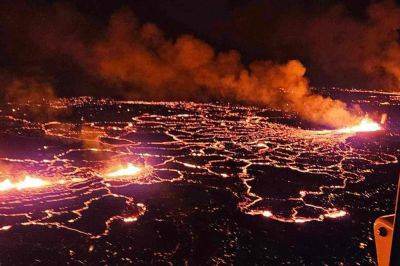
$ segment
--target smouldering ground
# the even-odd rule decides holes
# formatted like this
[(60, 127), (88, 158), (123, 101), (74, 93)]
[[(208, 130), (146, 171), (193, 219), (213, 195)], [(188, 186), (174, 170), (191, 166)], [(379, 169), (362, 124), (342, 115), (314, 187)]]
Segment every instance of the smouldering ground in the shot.
[[(6, 105), (1, 107), (0, 120), (0, 263), (50, 262), (123, 263), (227, 263), (265, 263), (269, 262), (316, 263), (374, 263), (374, 257), (371, 224), (377, 216), (390, 210), (395, 180), (395, 166), (400, 147), (397, 130), (388, 127), (384, 132), (358, 135), (302, 129), (296, 118), (274, 110), (226, 105), (179, 102), (120, 102), (87, 98), (75, 98), (52, 102), (49, 107), (28, 105)], [(24, 184), (36, 186), (27, 189)]]

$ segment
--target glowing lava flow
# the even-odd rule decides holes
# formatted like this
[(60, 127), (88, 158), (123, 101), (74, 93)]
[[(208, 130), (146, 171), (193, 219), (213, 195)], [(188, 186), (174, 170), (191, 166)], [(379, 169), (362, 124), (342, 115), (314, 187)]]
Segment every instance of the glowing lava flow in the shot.
[(127, 167), (122, 168), (112, 172), (105, 175), (105, 177), (120, 177), (129, 176), (133, 176), (137, 175), (142, 172), (142, 168), (139, 167), (131, 164), (132, 163), (128, 163)]
[(348, 127), (337, 130), (337, 132), (342, 133), (348, 133), (367, 132), (372, 132), (382, 130), (382, 127), (376, 122), (367, 117), (363, 119), (362, 119), (360, 123), (357, 125), (350, 127)]
[(35, 188), (43, 187), (49, 185), (49, 182), (46, 181), (39, 178), (33, 177), (27, 175), (22, 181), (16, 182), (15, 183), (7, 179), (1, 182), (0, 183), (0, 191), (5, 191), (14, 189), (21, 190)]
[[(383, 130), (382, 126), (378, 123), (367, 117), (366, 117), (361, 120), (359, 124), (352, 126), (342, 128), (334, 130), (323, 130), (315, 131), (313, 132), (318, 135), (343, 134), (352, 134), (366, 132), (374, 132)], [(382, 125), (384, 122), (384, 118), (382, 115)]]
[[(0, 191), (47, 187), (13, 195), (0, 192), (0, 216), (6, 218), (0, 225), (0, 232), (6, 231), (16, 225), (37, 225), (71, 231), (90, 238), (97, 238), (107, 235), (116, 223), (134, 223), (149, 210), (145, 205), (137, 201), (135, 190), (125, 189), (126, 186), (179, 182), (182, 189), (190, 189), (193, 185), (204, 190), (205, 195), (212, 197), (211, 191), (229, 191), (238, 199), (237, 207), (244, 213), (282, 222), (299, 223), (339, 218), (351, 214), (352, 210), (338, 203), (347, 184), (359, 182), (378, 165), (397, 163), (396, 154), (378, 148), (371, 150), (354, 146), (347, 138), (355, 132), (380, 130), (380, 126), (366, 117), (358, 126), (322, 132), (307, 130), (271, 121), (268, 109), (182, 102), (119, 102), (108, 100), (95, 100), (88, 98), (73, 98), (52, 103), (52, 109), (71, 108), (82, 116), (77, 126), (73, 116), (70, 120), (39, 122), (25, 117), (23, 110), (12, 111), (0, 108), (0, 137), (5, 141), (19, 144), (19, 136), (31, 136), (25, 141), (31, 141), (12, 150), (3, 149), (0, 162), (27, 173), (33, 172), (46, 180), (28, 176), (22, 181), (15, 183), (7, 179), (0, 183)], [(92, 215), (105, 208), (108, 212), (102, 217), (94, 219)], [(288, 116), (283, 114), (277, 118), (287, 121)], [(177, 209), (165, 210), (173, 216)], [(148, 110), (142, 113), (136, 110)], [(111, 120), (104, 121), (105, 116)]]

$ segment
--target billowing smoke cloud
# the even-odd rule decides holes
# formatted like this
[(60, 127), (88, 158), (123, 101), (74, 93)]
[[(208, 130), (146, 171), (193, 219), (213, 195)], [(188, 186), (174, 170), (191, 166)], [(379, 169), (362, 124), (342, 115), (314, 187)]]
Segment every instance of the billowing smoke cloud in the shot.
[(71, 6), (62, 2), (49, 5), (36, 5), (29, 1), (18, 0), (14, 1), (4, 0), (0, 4), (0, 83), (6, 100), (17, 100), (23, 102), (28, 99), (52, 98), (54, 96), (71, 96), (92, 93), (89, 89), (90, 76), (86, 74), (87, 70), (82, 68), (84, 60), (88, 59), (87, 51), (90, 47), (89, 42), (94, 40), (95, 34), (100, 34), (101, 30), (95, 28), (96, 24), (90, 23), (86, 17), (81, 14)]
[(21, 76), (17, 77), (5, 72), (0, 74), (0, 100), (9, 103), (18, 104), (20, 108), (25, 111), (25, 118), (32, 120), (47, 120), (52, 118), (60, 113), (67, 114), (66, 110), (55, 109), (50, 107), (51, 100), (56, 99), (53, 86), (46, 80), (39, 77), (29, 76)]
[(309, 29), (306, 34), (305, 42), (309, 49), (312, 60), (323, 71), (327, 73), (333, 73), (332, 77), (345, 73), (345, 76), (352, 81), (352, 75), (365, 80), (373, 87), (396, 90), (400, 88), (400, 50), (398, 30), (400, 27), (400, 10), (393, 1), (385, 1), (372, 4), (367, 8), (365, 18), (357, 19), (348, 15), (345, 9), (341, 6), (337, 6), (331, 9), (326, 13), (314, 19), (309, 22)]
[(100, 41), (94, 45), (92, 63), (102, 77), (116, 84), (123, 82), (131, 85), (131, 89), (127, 93), (137, 97), (147, 96), (151, 98), (164, 99), (169, 97), (192, 99), (208, 97), (227, 99), (271, 106), (298, 113), (302, 117), (311, 121), (336, 127), (355, 123), (358, 118), (350, 112), (344, 103), (312, 94), (308, 87), (308, 81), (304, 76), (306, 71), (305, 67), (297, 60), (291, 60), (283, 64), (275, 64), (269, 61), (255, 61), (247, 67), (242, 65), (239, 53), (235, 51), (216, 53), (211, 46), (200, 40), (188, 35), (182, 36), (173, 41), (166, 39), (158, 28), (152, 24), (138, 25), (137, 21), (130, 12), (123, 11), (112, 16), (105, 40)]
[(3, 78), (2, 89), (3, 97), (6, 101), (11, 102), (16, 102), (22, 104), (42, 103), (45, 100), (50, 100), (55, 98), (52, 86), (48, 83), (40, 81), (34, 78), (28, 77), (10, 80), (5, 83)]
[[(400, 90), (400, 75), (399, 66), (400, 52), (399, 39), (400, 19), (400, 9), (394, 0), (374, 1), (323, 1), (299, 1), (294, 2), (289, 0), (271, 1), (251, 1), (247, 4), (234, 10), (233, 22), (227, 22), (224, 31), (233, 32), (232, 42), (250, 49), (256, 49), (258, 55), (279, 59), (290, 57), (300, 58), (308, 67), (308, 73), (314, 85), (327, 86), (343, 86), (376, 89)], [(352, 2), (358, 2), (357, 8), (352, 7)]]
[[(13, 40), (25, 52), (21, 56), (12, 47), (10, 53), (24, 71), (19, 70), (17, 77), (23, 77), (27, 74), (43, 76), (48, 74), (49, 87), (66, 86), (73, 75), (79, 93), (101, 95), (121, 96), (130, 99), (187, 99), (201, 101), (211, 99), (222, 99), (270, 106), (297, 113), (304, 119), (320, 124), (338, 127), (356, 123), (360, 118), (359, 110), (349, 108), (342, 102), (310, 93), (305, 67), (297, 60), (289, 60), (284, 63), (277, 64), (270, 61), (257, 61), (244, 65), (237, 51), (216, 52), (209, 44), (189, 35), (185, 35), (169, 40), (155, 24), (140, 24), (130, 11), (124, 10), (113, 14), (105, 29), (91, 22), (68, 5), (60, 4), (33, 9), (28, 5), (22, 4), (23, 8), (15, 11), (15, 16), (0, 22), (7, 25)], [(379, 61), (380, 67), (389, 69), (390, 64), (385, 64), (379, 60), (363, 60), (373, 65)], [(321, 50), (320, 43), (316, 42), (309, 45)], [(15, 92), (21, 91), (18, 81), (12, 88), (17, 88)], [(379, 18), (379, 4), (373, 13)], [(394, 48), (388, 48), (387, 54), (396, 53)], [(31, 88), (38, 87), (32, 82), (28, 83)], [(391, 71), (395, 74), (395, 67), (391, 66)], [(52, 97), (53, 93), (47, 92), (48, 97)], [(372, 71), (375, 67), (365, 68)], [(26, 16), (31, 20), (27, 24)]]

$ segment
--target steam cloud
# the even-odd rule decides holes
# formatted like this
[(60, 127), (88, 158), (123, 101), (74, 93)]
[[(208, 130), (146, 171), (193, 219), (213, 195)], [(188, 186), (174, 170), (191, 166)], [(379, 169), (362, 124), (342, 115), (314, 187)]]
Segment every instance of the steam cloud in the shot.
[(3, 81), (1, 85), (2, 87), (3, 98), (7, 101), (21, 103), (19, 104), (32, 103), (36, 103), (40, 102), (44, 99), (54, 99), (55, 97), (53, 89), (51, 85), (45, 82), (42, 82), (34, 78), (20, 78), (18, 79), (12, 79), (5, 82)]
[[(400, 25), (400, 9), (394, 0), (374, 1), (365, 1), (365, 10), (358, 8), (359, 14), (349, 8), (352, 1), (342, 1), (338, 4), (329, 4), (329, 0), (321, 6), (320, 1), (282, 1), (253, 1), (244, 7), (235, 10), (235, 23), (224, 30), (233, 30), (238, 37), (234, 38), (243, 46), (247, 45), (241, 41), (248, 42), (264, 49), (261, 53), (274, 58), (282, 58), (286, 55), (295, 56), (302, 59), (309, 66), (313, 82), (325, 86), (329, 84), (336, 86), (360, 87), (373, 89), (400, 90), (400, 70), (399, 66), (400, 58), (399, 33)], [(267, 25), (260, 28), (259, 34), (264, 38), (253, 38), (254, 31), (248, 30), (255, 27), (255, 25)], [(286, 11), (284, 6), (289, 6)]]
[(298, 60), (291, 60), (284, 64), (275, 64), (269, 61), (258, 61), (251, 63), (247, 68), (241, 64), (239, 52), (233, 51), (216, 53), (212, 47), (206, 43), (191, 36), (186, 35), (178, 38), (174, 41), (167, 40), (159, 29), (153, 24), (138, 25), (133, 15), (125, 11), (113, 15), (110, 21), (106, 39), (95, 44), (93, 57), (94, 65), (101, 77), (116, 83), (125, 82), (140, 90), (131, 91), (136, 94), (163, 99), (167, 97), (187, 98), (194, 99), (202, 94), (217, 98), (226, 98), (234, 100), (267, 105), (298, 113), (304, 118), (311, 121), (336, 127), (350, 124), (356, 122), (357, 116), (352, 115), (344, 103), (312, 94), (308, 87), (308, 81), (304, 76), (306, 69)]
[[(360, 79), (365, 79), (375, 87), (380, 87), (385, 89), (398, 90), (400, 87), (400, 50), (398, 30), (400, 25), (400, 10), (393, 1), (382, 1), (384, 2), (374, 3), (367, 8), (366, 19), (362, 20), (357, 20), (346, 15), (346, 11), (341, 7), (336, 7), (332, 9), (326, 14), (315, 19), (310, 26), (309, 45), (313, 52), (313, 60), (327, 72), (350, 73), (358, 75)], [(321, 50), (334, 51), (333, 53), (326, 53), (322, 54)]]
[[(5, 90), (8, 99), (19, 98), (25, 83), (40, 97), (53, 97), (52, 86), (58, 91), (65, 91), (59, 86), (80, 87), (73, 94), (84, 94), (121, 96), (128, 99), (184, 99), (197, 100), (222, 99), (270, 106), (297, 113), (304, 119), (317, 123), (334, 127), (345, 126), (359, 122), (362, 113), (356, 108), (348, 108), (345, 103), (312, 93), (309, 89), (309, 83), (305, 75), (306, 69), (299, 60), (291, 60), (278, 64), (271, 61), (256, 61), (244, 66), (238, 51), (217, 52), (208, 44), (188, 34), (169, 40), (155, 24), (140, 24), (135, 16), (128, 10), (122, 10), (112, 15), (105, 29), (84, 16), (66, 4), (60, 3), (38, 8), (21, 1), (14, 8), (0, 13), (0, 23), (4, 26), (8, 44), (3, 54), (16, 60), (20, 68), (13, 74), (14, 79)], [(337, 73), (347, 72), (366, 75), (368, 79), (395, 86), (400, 81), (400, 69), (397, 64), (400, 52), (395, 29), (399, 23), (399, 11), (391, 0), (369, 6), (365, 23), (349, 18), (340, 7), (335, 7), (320, 16), (314, 16), (304, 22), (308, 31), (300, 37), (293, 32), (290, 38), (298, 38), (308, 52), (312, 51), (312, 59), (323, 71)], [(20, 55), (14, 44), (25, 52)], [(66, 72), (63, 66), (73, 66), (66, 69), (73, 71)], [(77, 84), (69, 84), (70, 80), (75, 80)], [(335, 41), (339, 35), (341, 41)], [(29, 98), (36, 98), (28, 93)], [(290, 39), (292, 43), (298, 40)]]

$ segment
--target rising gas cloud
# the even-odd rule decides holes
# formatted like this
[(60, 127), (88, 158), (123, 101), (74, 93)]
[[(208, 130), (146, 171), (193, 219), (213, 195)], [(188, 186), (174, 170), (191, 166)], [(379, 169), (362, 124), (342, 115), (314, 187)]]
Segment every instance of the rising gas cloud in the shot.
[(188, 99), (193, 99), (206, 97), (221, 98), (276, 107), (291, 112), (295, 112), (307, 120), (336, 127), (355, 123), (358, 118), (353, 110), (349, 110), (344, 103), (310, 93), (308, 81), (305, 77), (306, 68), (297, 60), (291, 60), (283, 64), (276, 64), (270, 61), (256, 61), (246, 66), (241, 63), (240, 54), (236, 51), (230, 51), (217, 53), (210, 45), (192, 36), (186, 35), (179, 37), (175, 40), (166, 39), (160, 29), (154, 24), (139, 25), (133, 15), (127, 11), (122, 11), (112, 15), (105, 39), (94, 44), (90, 61), (101, 77), (116, 84), (123, 82), (130, 85), (133, 89), (127, 91), (127, 96), (138, 97), (142, 96), (159, 99), (164, 99), (170, 97)]
[[(287, 0), (275, 1), (264, 0), (266, 1), (251, 1), (246, 4), (235, 9), (233, 23), (227, 23), (223, 31), (233, 32), (232, 42), (237, 42), (248, 49), (255, 47), (262, 47), (258, 53), (273, 58), (284, 58), (288, 55), (300, 58), (308, 67), (308, 73), (314, 84), (322, 85), (341, 86), (398, 91), (400, 87), (400, 70), (399, 66), (400, 54), (399, 36), (400, 22), (400, 9), (394, 0), (375, 1), (322, 1), (291, 1)], [(258, 25), (266, 25), (258, 28), (256, 38), (253, 29)], [(359, 2), (357, 10), (351, 7), (355, 2)]]
[[(310, 91), (305, 67), (300, 61), (295, 59), (281, 63), (259, 60), (243, 65), (239, 51), (217, 51), (207, 43), (191, 35), (169, 38), (154, 23), (141, 24), (131, 11), (124, 9), (113, 14), (106, 26), (100, 25), (75, 10), (72, 6), (62, 3), (37, 7), (21, 0), (7, 9), (2, 8), (0, 22), (3, 26), (2, 39), (6, 48), (2, 52), (3, 58), (9, 58), (15, 62), (12, 67), (4, 59), (3, 68), (15, 68), (7, 71), (14, 80), (10, 82), (5, 94), (13, 96), (30, 89), (37, 93), (36, 84), (44, 84), (38, 97), (52, 97), (57, 94), (77, 95), (84, 94), (123, 97), (127, 99), (184, 99), (201, 101), (213, 99), (221, 99), (270, 106), (296, 113), (304, 119), (323, 125), (339, 127), (357, 123), (362, 115), (359, 109), (347, 107), (345, 103), (315, 94)], [(337, 63), (331, 70), (354, 69), (386, 81), (395, 82), (398, 74), (397, 63), (398, 45), (394, 38), (393, 28), (397, 25), (397, 9), (389, 11), (390, 2), (369, 6), (367, 25), (359, 24), (352, 20), (347, 23), (334, 23), (342, 13), (333, 9), (327, 11), (329, 16), (314, 17), (307, 22), (309, 33), (298, 39), (317, 56), (316, 62), (326, 67), (343, 55), (343, 64)], [(336, 47), (332, 48), (315, 37), (324, 25), (331, 26), (330, 31), (346, 34), (355, 34), (360, 41), (352, 41), (344, 38), (337, 41), (331, 40), (331, 45), (336, 44), (338, 51), (330, 55)], [(346, 58), (349, 47), (357, 43), (355, 52)], [(384, 48), (383, 53), (379, 53), (379, 48)], [(346, 25), (353, 30), (346, 30)], [(53, 87), (55, 92), (48, 90)], [(325, 44), (327, 49), (321, 49)]]
[(356, 75), (360, 79), (366, 80), (370, 86), (383, 89), (396, 90), (400, 89), (400, 50), (398, 29), (400, 28), (400, 10), (392, 0), (372, 3), (366, 10), (365, 18), (361, 19), (357, 19), (350, 17), (342, 6), (336, 6), (331, 9), (325, 14), (314, 19), (309, 22), (309, 29), (307, 37), (305, 41), (309, 47), (309, 51), (312, 56), (314, 62), (321, 67), (322, 71), (329, 72), (344, 73), (348, 73), (347, 77), (351, 80), (351, 75)]

